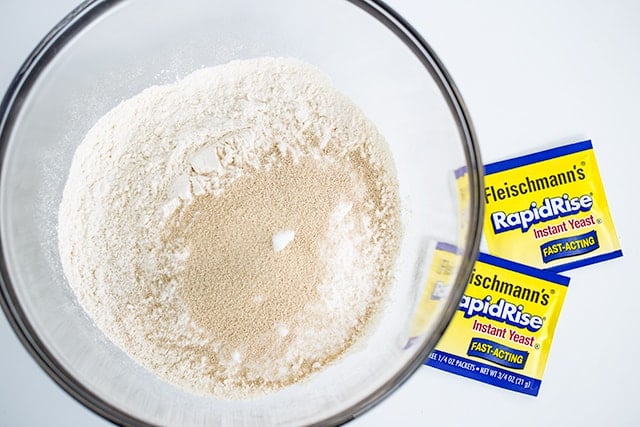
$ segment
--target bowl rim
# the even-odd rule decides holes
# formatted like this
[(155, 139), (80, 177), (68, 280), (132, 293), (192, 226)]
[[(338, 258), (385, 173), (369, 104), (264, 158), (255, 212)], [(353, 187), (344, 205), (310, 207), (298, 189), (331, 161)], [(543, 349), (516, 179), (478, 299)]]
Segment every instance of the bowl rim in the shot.
[[(442, 311), (442, 315), (433, 332), (423, 343), (414, 357), (410, 360), (385, 383), (353, 405), (313, 425), (338, 425), (346, 423), (361, 415), (382, 401), (405, 382), (423, 363), (432, 351), (452, 318), (465, 288), (479, 250), (484, 210), (480, 195), (483, 187), (483, 168), (476, 136), (471, 119), (461, 95), (444, 65), (430, 46), (410, 24), (382, 0), (345, 0), (367, 13), (394, 33), (409, 48), (430, 74), (438, 86), (454, 119), (463, 144), (469, 187), (470, 218), (465, 239), (468, 243), (460, 254), (462, 261), (448, 301)], [(5, 166), (6, 153), (12, 130), (25, 98), (44, 69), (55, 57), (58, 51), (93, 21), (124, 0), (86, 0), (68, 14), (44, 37), (27, 58), (12, 81), (0, 104), (0, 187)], [(0, 229), (0, 304), (12, 328), (25, 348), (37, 363), (60, 387), (81, 404), (105, 419), (119, 425), (136, 426), (147, 426), (151, 424), (124, 412), (92, 392), (78, 380), (55, 358), (38, 335), (21, 306), (10, 278), (5, 256), (4, 237)]]

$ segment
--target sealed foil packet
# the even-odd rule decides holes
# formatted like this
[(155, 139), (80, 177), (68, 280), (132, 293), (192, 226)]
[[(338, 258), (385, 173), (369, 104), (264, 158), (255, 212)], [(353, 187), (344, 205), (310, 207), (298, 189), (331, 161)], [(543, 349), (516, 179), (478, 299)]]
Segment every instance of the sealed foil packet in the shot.
[(583, 141), (485, 165), (485, 214), (483, 228), (485, 245), (490, 254), (544, 269), (560, 272), (622, 256), (621, 250), (599, 171), (591, 141)]
[[(462, 298), (448, 328), (425, 364), (439, 369), (499, 387), (534, 396), (538, 394), (556, 326), (568, 287), (569, 278), (552, 272), (531, 267), (486, 254), (480, 253)], [(442, 275), (440, 265), (456, 253), (452, 245), (438, 245), (431, 259), (431, 271), (428, 277), (437, 277)], [(445, 277), (438, 280), (427, 280), (423, 293), (424, 299), (437, 298), (444, 290), (437, 287), (438, 283), (448, 282)]]

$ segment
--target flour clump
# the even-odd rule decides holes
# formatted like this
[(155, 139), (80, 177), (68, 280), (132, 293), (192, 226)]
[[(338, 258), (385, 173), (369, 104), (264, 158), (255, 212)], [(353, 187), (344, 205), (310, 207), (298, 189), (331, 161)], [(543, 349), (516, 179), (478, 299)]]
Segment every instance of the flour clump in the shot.
[(65, 274), (80, 304), (105, 334), (140, 364), (169, 382), (196, 393), (231, 399), (253, 397), (296, 383), (341, 357), (366, 331), (391, 285), (400, 236), (399, 205), (394, 168), (384, 140), (370, 121), (315, 68), (295, 59), (257, 58), (200, 70), (171, 85), (151, 87), (114, 108), (93, 126), (75, 153), (59, 212), (59, 250)]

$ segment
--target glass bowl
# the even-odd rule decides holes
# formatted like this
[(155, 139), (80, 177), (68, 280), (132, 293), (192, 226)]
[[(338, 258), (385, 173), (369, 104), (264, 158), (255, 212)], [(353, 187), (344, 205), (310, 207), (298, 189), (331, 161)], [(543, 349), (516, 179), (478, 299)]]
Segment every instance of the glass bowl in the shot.
[[(344, 423), (365, 412), (403, 383), (426, 359), (454, 313), (477, 254), (480, 233), (482, 173), (480, 157), (471, 122), (457, 89), (433, 51), (408, 23), (382, 2), (371, 0), (239, 0), (234, 2), (218, 0), (102, 0), (85, 2), (73, 11), (44, 38), (20, 69), (3, 100), (0, 112), (0, 144), (3, 153), (0, 181), (1, 305), (21, 341), (51, 378), (82, 404), (119, 425), (303, 425)], [(337, 88), (355, 102), (386, 138), (396, 166), (402, 207), (403, 238), (390, 294), (373, 331), (345, 356), (307, 380), (263, 397), (243, 401), (223, 400), (192, 394), (163, 381), (137, 364), (103, 334), (79, 306), (60, 266), (56, 231), (58, 208), (74, 151), (98, 118), (122, 101), (153, 85), (172, 82), (196, 69), (235, 60), (262, 56), (295, 57), (314, 65), (329, 76)], [(437, 242), (453, 243), (458, 250), (451, 281), (426, 314), (419, 303), (428, 269), (428, 249)], [(467, 172), (457, 180), (462, 194), (456, 188), (453, 171), (461, 167)], [(414, 328), (417, 317), (423, 320), (417, 333)]]

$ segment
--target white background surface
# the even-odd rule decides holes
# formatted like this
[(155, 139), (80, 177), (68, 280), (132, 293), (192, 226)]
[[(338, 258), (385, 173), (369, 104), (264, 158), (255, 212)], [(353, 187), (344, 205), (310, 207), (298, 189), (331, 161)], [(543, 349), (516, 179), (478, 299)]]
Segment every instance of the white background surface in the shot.
[[(639, 382), (640, 340), (636, 319), (640, 315), (639, 246), (638, 160), (640, 156), (637, 101), (640, 97), (640, 3), (632, 1), (449, 1), (389, 0), (390, 4), (419, 30), (444, 62), (461, 91), (474, 121), (485, 162), (551, 145), (592, 138), (625, 257), (569, 272), (572, 282), (558, 326), (539, 398), (524, 396), (424, 367), (390, 398), (351, 425), (456, 426), (548, 425), (567, 426), (640, 426)], [(70, 398), (45, 375), (22, 347), (4, 319), (0, 315), (0, 426), (110, 426)], [(48, 30), (76, 5), (77, 0), (0, 0), (0, 92), (4, 91), (23, 60)]]

